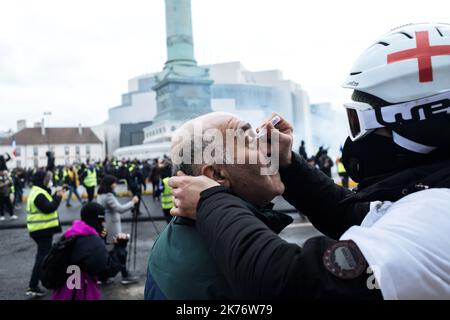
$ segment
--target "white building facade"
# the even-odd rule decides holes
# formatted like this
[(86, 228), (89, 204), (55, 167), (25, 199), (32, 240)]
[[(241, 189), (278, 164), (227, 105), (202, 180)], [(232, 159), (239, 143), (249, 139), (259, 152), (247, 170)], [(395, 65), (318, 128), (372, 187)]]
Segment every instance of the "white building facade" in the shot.
[[(25, 128), (6, 138), (0, 139), (0, 154), (7, 153), (11, 155), (11, 159), (8, 163), (8, 168), (22, 167), (23, 168), (38, 168), (47, 166), (47, 158), (46, 153), (51, 150), (55, 156), (55, 165), (62, 165), (92, 161), (104, 160), (103, 144), (90, 128), (74, 128)], [(14, 139), (16, 144), (15, 149), (13, 146)]]
[[(281, 71), (273, 70), (254, 72), (248, 70), (239, 62), (231, 62), (202, 66), (208, 69), (210, 77), (214, 82), (211, 88), (211, 106), (214, 111), (230, 112), (249, 122), (252, 126), (256, 127), (273, 112), (280, 113), (294, 125), (297, 145), (301, 139), (310, 142), (312, 138), (309, 134), (309, 99), (307, 94), (300, 85), (292, 81), (284, 79)], [(144, 146), (132, 146), (119, 149), (120, 123), (137, 123), (145, 121), (152, 121), (156, 113), (156, 94), (152, 88), (156, 83), (155, 78), (157, 73), (140, 76), (129, 80), (128, 85), (129, 92), (122, 95), (122, 104), (109, 110), (109, 119), (103, 124), (92, 129), (102, 135), (102, 129), (108, 154), (121, 158), (145, 158), (158, 157), (168, 153), (168, 143), (163, 147), (157, 143), (152, 143), (145, 146), (146, 142), (155, 141), (154, 136), (165, 137), (164, 141), (170, 140), (171, 135), (177, 127), (170, 123), (161, 123), (157, 129), (153, 126), (144, 129)]]

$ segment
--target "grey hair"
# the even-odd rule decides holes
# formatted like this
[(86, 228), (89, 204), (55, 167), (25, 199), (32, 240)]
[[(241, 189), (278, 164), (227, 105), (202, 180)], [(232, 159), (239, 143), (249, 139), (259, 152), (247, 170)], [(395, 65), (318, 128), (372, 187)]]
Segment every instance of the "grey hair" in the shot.
[(186, 164), (182, 162), (183, 163), (178, 164), (174, 164), (172, 168), (172, 175), (177, 175), (175, 174), (179, 171), (181, 171), (187, 175), (193, 176), (197, 176), (200, 175), (198, 165), (188, 164)]
[[(187, 175), (196, 176), (201, 175), (201, 169), (204, 164), (203, 154), (208, 146), (216, 142), (214, 138), (210, 139), (204, 139), (203, 133), (201, 137), (192, 135), (184, 141), (183, 146), (179, 151), (178, 157), (179, 155), (183, 160), (181, 163), (177, 163), (173, 162), (172, 170), (172, 174), (175, 175), (179, 171), (181, 171)], [(183, 152), (186, 149), (190, 149), (190, 154), (189, 161), (184, 161)], [(200, 164), (195, 163), (195, 154), (197, 154), (200, 153), (202, 158), (202, 163)], [(226, 163), (226, 156), (225, 151), (223, 155), (222, 163)], [(172, 159), (176, 159), (175, 158), (172, 153)], [(173, 149), (172, 152), (176, 152)], [(213, 163), (207, 163), (210, 164), (215, 164)], [(213, 148), (213, 153), (215, 150)], [(215, 154), (211, 155), (214, 156)]]

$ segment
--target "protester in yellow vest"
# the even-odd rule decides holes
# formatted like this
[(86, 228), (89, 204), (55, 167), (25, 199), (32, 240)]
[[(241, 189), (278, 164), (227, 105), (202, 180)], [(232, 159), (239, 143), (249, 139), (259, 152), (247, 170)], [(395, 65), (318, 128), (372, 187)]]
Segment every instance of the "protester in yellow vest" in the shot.
[(161, 194), (161, 206), (165, 217), (168, 223), (171, 221), (172, 217), (170, 214), (170, 209), (173, 207), (172, 190), (168, 183), (170, 177), (165, 177), (162, 181), (163, 186), (163, 190)]
[(337, 168), (338, 174), (340, 177), (342, 182), (342, 186), (346, 188), (349, 188), (349, 176), (345, 169), (345, 168), (342, 162), (341, 157), (338, 157), (336, 161)]
[(63, 196), (63, 189), (52, 195), (49, 188), (52, 177), (52, 172), (37, 171), (33, 178), (33, 184), (27, 202), (27, 228), (31, 238), (37, 243), (37, 252), (33, 269), (26, 295), (30, 297), (37, 297), (45, 295), (44, 291), (39, 288), (39, 277), (41, 265), (44, 258), (51, 249), (53, 236), (55, 234), (61, 232), (61, 228), (59, 218), (57, 211)]
[(84, 171), (83, 176), (83, 184), (86, 189), (88, 197), (88, 202), (92, 202), (94, 198), (95, 193), (95, 189), (97, 186), (97, 173), (95, 168), (92, 164)]
[(77, 171), (74, 166), (66, 166), (64, 173), (64, 182), (68, 187), (69, 193), (67, 198), (66, 205), (67, 207), (71, 207), (70, 201), (72, 200), (72, 194), (74, 194), (80, 203), (81, 204), (83, 204), (81, 197), (78, 192), (79, 180)]

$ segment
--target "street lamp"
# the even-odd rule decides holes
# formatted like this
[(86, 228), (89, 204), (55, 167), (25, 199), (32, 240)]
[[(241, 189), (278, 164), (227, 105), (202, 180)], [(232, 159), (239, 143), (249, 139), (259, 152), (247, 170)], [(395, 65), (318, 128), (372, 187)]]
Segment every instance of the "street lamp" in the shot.
[(48, 119), (52, 114), (52, 112), (47, 112), (49, 111), (43, 113), (43, 114), (45, 119), (46, 117), (48, 118), (46, 119), (45, 120), (45, 123), (49, 123), (49, 119)]
[(46, 132), (47, 138), (47, 140), (48, 150), (46, 154), (47, 158), (47, 170), (53, 171), (54, 161), (54, 155), (50, 148), (50, 141), (49, 137), (50, 133), (49, 128), (50, 130), (50, 125), (49, 118), (52, 114), (52, 113), (47, 111), (43, 113), (44, 117), (42, 126), (43, 126), (45, 132), (45, 127), (47, 123), (48, 132)]
[[(49, 119), (52, 114), (52, 113), (48, 111), (44, 111), (46, 112), (43, 112), (44, 119), (44, 123), (42, 125), (44, 128), (45, 131), (46, 124), (48, 129), (50, 128), (50, 124)], [(47, 134), (47, 139), (48, 151), (50, 151), (49, 132), (50, 134), (49, 130), (46, 134)]]

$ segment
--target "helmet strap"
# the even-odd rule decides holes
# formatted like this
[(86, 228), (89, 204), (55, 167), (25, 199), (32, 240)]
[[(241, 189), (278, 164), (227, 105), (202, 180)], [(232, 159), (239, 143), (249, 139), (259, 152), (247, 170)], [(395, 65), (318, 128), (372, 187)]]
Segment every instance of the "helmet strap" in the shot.
[(408, 139), (398, 134), (394, 131), (392, 131), (393, 140), (397, 145), (410, 151), (422, 154), (427, 154), (431, 152), (437, 148), (437, 147), (428, 146), (423, 144), (418, 143), (414, 141)]

